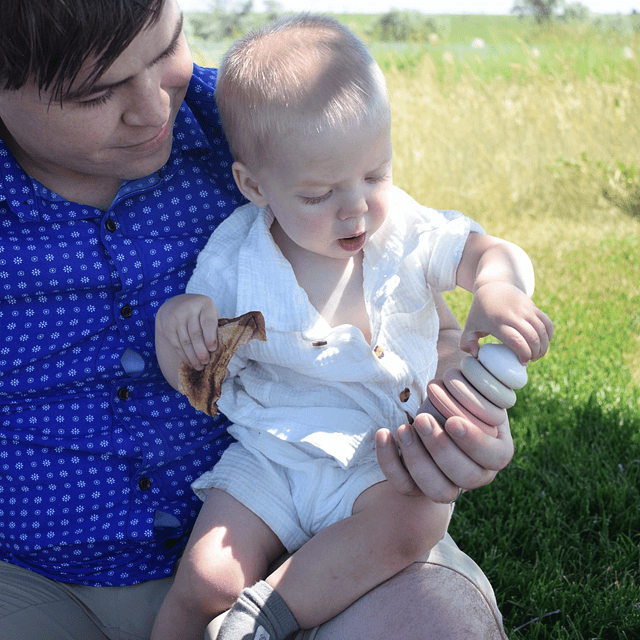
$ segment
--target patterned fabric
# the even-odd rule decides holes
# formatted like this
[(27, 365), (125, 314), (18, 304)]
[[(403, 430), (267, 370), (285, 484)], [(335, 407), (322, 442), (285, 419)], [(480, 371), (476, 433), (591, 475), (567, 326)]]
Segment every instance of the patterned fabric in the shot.
[(213, 420), (192, 409), (185, 399), (166, 384), (160, 372), (154, 352), (154, 320), (157, 309), (167, 298), (183, 292), (197, 255), (214, 228), (242, 202), (231, 175), (232, 160), (221, 130), (213, 95), (215, 71), (196, 68), (184, 103), (175, 123), (173, 153), (164, 168), (149, 177), (124, 183), (108, 212), (64, 200), (24, 174), (1, 140), (0, 152), (0, 558), (61, 581), (86, 585), (126, 585), (170, 575), (201, 504), (188, 488), (191, 481), (214, 464), (230, 441), (223, 416)]
[(264, 313), (267, 342), (255, 340), (240, 349), (232, 361), (217, 404), (233, 423), (228, 431), (248, 448), (287, 468), (305, 467), (311, 457), (330, 457), (346, 468), (371, 455), (374, 448), (373, 436), (380, 427), (393, 429), (407, 421), (406, 414), (414, 416), (425, 399), (426, 386), (436, 373), (439, 322), (431, 291), (452, 290), (456, 285), (456, 273), (469, 231), (483, 232), (481, 227), (457, 211), (439, 211), (423, 207), (397, 187), (390, 192), (388, 218), (365, 246), (363, 263), (364, 297), (371, 327), (371, 345), (356, 327), (345, 325), (331, 328), (310, 303), (304, 290), (298, 285), (294, 271), (273, 240), (270, 230), (274, 214), (249, 203), (220, 225), (198, 258), (197, 268), (187, 286), (187, 292), (211, 296), (222, 317), (233, 317), (256, 309)]

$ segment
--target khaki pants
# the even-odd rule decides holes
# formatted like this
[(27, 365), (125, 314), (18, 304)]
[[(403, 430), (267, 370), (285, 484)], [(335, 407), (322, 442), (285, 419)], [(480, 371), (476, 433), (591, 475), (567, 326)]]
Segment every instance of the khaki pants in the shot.
[[(155, 616), (172, 582), (170, 578), (128, 587), (85, 587), (54, 582), (25, 569), (0, 561), (0, 640), (148, 640)], [(493, 590), (481, 570), (469, 557), (462, 553), (448, 534), (422, 562), (446, 568), (464, 577), (466, 582), (477, 590), (499, 624), (502, 619), (497, 607)], [(299, 634), (298, 640), (311, 640), (323, 634), (317, 630), (307, 630)], [(215, 637), (217, 624), (215, 620), (208, 628), (206, 637), (211, 640)]]
[(0, 562), (0, 640), (148, 640), (155, 616), (172, 582), (172, 577), (129, 587), (86, 587), (55, 582), (23, 568)]

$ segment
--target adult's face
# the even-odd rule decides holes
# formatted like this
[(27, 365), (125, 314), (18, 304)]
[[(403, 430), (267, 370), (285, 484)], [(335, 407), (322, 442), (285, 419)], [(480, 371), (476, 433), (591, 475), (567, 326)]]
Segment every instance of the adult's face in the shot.
[(70, 199), (106, 208), (115, 194), (122, 180), (139, 178), (154, 172), (166, 162), (171, 150), (173, 125), (192, 73), (192, 60), (182, 28), (182, 16), (175, 0), (166, 0), (160, 20), (141, 32), (88, 91), (74, 93), (74, 87), (79, 86), (90, 70), (91, 61), (87, 62), (78, 79), (61, 103), (31, 83), (17, 91), (0, 91), (0, 118), (5, 127), (2, 135), (24, 170), (49, 188)]

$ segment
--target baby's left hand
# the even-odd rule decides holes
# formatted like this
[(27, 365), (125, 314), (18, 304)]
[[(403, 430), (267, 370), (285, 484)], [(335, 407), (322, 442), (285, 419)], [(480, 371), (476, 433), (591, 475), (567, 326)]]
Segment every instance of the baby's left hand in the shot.
[(553, 333), (553, 324), (549, 317), (535, 305), (529, 297), (516, 286), (503, 282), (496, 282), (485, 283), (475, 291), (472, 304), (460, 340), (460, 348), (475, 356), (478, 352), (480, 338), (491, 335), (497, 338), (515, 353), (522, 364), (537, 360), (547, 352)]

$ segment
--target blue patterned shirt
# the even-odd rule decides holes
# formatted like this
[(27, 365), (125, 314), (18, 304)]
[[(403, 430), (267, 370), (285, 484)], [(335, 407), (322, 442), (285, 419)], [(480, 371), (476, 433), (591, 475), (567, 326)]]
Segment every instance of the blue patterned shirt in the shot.
[(25, 175), (0, 139), (0, 558), (60, 581), (97, 586), (127, 585), (170, 575), (201, 505), (188, 484), (213, 465), (229, 442), (225, 418), (212, 419), (192, 409), (185, 398), (170, 388), (161, 375), (154, 352), (154, 320), (157, 309), (167, 298), (183, 292), (198, 254), (214, 228), (242, 202), (231, 175), (232, 160), (221, 129), (213, 96), (216, 71), (196, 68), (186, 97), (175, 124), (173, 149), (167, 165), (149, 177), (124, 183), (108, 211), (67, 201)]

